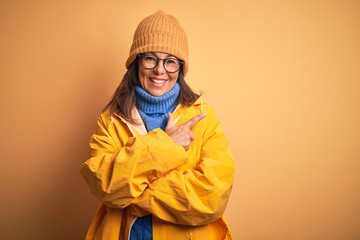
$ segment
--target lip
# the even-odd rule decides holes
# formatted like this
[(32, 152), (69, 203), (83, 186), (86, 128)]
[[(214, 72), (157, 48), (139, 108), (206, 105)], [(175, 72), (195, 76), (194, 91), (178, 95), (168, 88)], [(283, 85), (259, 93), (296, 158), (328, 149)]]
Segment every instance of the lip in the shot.
[(163, 78), (150, 77), (149, 79), (152, 81), (167, 81), (167, 79)]
[(153, 85), (157, 87), (161, 87), (165, 85), (165, 84), (168, 80), (169, 79), (157, 78), (149, 78), (149, 79), (153, 84)]

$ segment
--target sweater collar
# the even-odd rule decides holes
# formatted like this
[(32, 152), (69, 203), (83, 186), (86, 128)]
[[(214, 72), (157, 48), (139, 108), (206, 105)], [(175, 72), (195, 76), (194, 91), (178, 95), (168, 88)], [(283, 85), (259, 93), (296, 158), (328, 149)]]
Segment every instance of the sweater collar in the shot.
[(150, 94), (145, 90), (139, 86), (135, 86), (135, 93), (137, 104), (138, 111), (146, 126), (148, 131), (157, 128), (165, 129), (168, 119), (168, 112), (173, 112), (176, 107), (176, 101), (180, 93), (180, 87), (177, 82), (172, 89), (164, 95), (157, 97)]
[(143, 112), (147, 114), (155, 114), (171, 112), (175, 109), (176, 105), (176, 99), (178, 98), (180, 91), (180, 87), (178, 83), (176, 83), (172, 89), (168, 92), (161, 96), (154, 96), (148, 93), (148, 92), (138, 85), (135, 86), (135, 91), (138, 109)]

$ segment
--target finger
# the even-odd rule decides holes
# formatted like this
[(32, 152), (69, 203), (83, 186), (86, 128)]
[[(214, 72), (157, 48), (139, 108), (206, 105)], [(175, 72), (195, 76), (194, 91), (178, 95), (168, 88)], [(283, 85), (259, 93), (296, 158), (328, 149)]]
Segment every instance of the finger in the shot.
[(169, 112), (168, 113), (168, 120), (167, 124), (165, 128), (166, 129), (173, 127), (175, 124), (172, 114)]
[(177, 123), (180, 118), (181, 118), (182, 114), (180, 114), (173, 122), (174, 125)]
[(190, 139), (192, 142), (195, 138), (195, 134), (194, 136), (193, 132), (190, 131), (189, 134)]
[(206, 117), (206, 113), (202, 113), (198, 115), (191, 119), (185, 123), (184, 122), (184, 126), (190, 127), (193, 126), (193, 125), (201, 120)]

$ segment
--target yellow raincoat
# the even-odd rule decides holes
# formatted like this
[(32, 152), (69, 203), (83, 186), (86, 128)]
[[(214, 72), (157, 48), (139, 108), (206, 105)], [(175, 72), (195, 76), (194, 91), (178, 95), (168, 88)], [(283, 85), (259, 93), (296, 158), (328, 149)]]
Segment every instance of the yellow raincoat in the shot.
[(174, 119), (179, 118), (177, 125), (183, 124), (203, 111), (208, 115), (190, 128), (196, 137), (186, 152), (182, 146), (176, 144), (162, 129), (157, 129), (147, 132), (136, 109), (133, 112), (133, 116), (140, 121), (141, 125), (132, 125), (117, 115), (105, 112), (99, 117), (97, 130), (93, 135), (90, 142), (91, 156), (82, 166), (81, 173), (92, 191), (102, 202), (89, 228), (86, 239), (100, 239), (105, 240), (128, 239), (132, 223), (136, 220), (136, 216), (153, 215), (153, 240), (215, 240), (232, 239), (229, 229), (223, 218), (223, 214), (230, 196), (235, 169), (233, 157), (223, 130), (215, 113), (211, 107), (197, 100), (191, 107), (184, 107), (179, 105), (173, 113)]

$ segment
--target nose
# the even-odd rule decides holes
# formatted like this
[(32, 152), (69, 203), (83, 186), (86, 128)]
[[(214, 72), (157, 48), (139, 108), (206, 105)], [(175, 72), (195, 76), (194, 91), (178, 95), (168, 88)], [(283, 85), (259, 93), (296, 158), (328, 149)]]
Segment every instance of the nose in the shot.
[(166, 71), (164, 67), (164, 63), (163, 61), (165, 60), (159, 59), (159, 61), (157, 65), (154, 69), (155, 72), (159, 75), (165, 73)]

